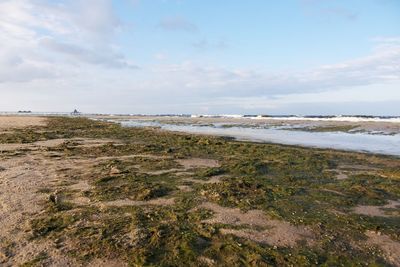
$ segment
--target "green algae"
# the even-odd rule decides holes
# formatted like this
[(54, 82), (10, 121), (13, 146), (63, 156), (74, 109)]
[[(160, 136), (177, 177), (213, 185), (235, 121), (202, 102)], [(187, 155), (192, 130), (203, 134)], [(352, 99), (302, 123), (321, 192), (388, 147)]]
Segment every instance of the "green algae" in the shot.
[[(68, 143), (47, 150), (61, 152), (63, 157), (95, 158), (140, 155), (132, 158), (117, 158), (93, 165), (91, 172), (81, 179), (87, 179), (93, 188), (84, 194), (93, 201), (109, 201), (121, 199), (148, 200), (174, 196), (175, 204), (167, 206), (132, 206), (100, 208), (89, 206), (73, 206), (66, 201), (48, 209), (31, 222), (32, 238), (63, 238), (80, 245), (79, 249), (68, 247), (69, 254), (84, 262), (98, 257), (117, 258), (128, 262), (133, 266), (206, 266), (210, 264), (221, 266), (382, 266), (389, 265), (379, 252), (364, 245), (366, 230), (380, 231), (395, 240), (400, 240), (400, 217), (372, 217), (351, 213), (356, 205), (383, 205), (388, 200), (400, 199), (399, 158), (330, 150), (301, 148), (293, 146), (239, 142), (223, 138), (171, 133), (149, 128), (123, 128), (115, 124), (79, 118), (51, 118), (48, 126), (40, 128), (40, 133), (32, 133), (32, 137), (21, 139), (19, 133), (15, 138), (10, 135), (0, 140), (28, 141), (57, 138), (110, 138), (118, 142), (97, 147), (79, 147)], [(270, 217), (290, 222), (295, 225), (308, 225), (316, 235), (314, 245), (300, 245), (292, 248), (272, 246), (233, 236), (221, 234), (220, 230), (223, 225), (209, 225), (201, 221), (213, 216), (211, 211), (195, 208), (204, 200), (224, 206), (240, 208), (244, 211), (255, 209), (263, 210)], [(176, 171), (152, 175), (151, 171), (182, 169), (175, 159), (193, 157), (217, 159), (222, 166), (213, 168), (194, 168), (193, 174), (177, 175)], [(338, 180), (332, 171), (344, 164), (372, 167), (366, 171), (350, 172), (347, 180)], [(198, 184), (189, 183), (194, 191), (184, 193), (176, 188), (180, 185), (187, 185), (186, 177), (205, 180), (217, 175), (225, 175), (220, 183)]]

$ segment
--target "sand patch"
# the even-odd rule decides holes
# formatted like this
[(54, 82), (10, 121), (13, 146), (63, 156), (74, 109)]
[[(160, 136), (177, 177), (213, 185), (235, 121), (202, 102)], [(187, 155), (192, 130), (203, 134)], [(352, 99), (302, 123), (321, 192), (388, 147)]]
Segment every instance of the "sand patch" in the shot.
[(201, 256), (197, 258), (199, 259), (198, 260), (203, 263), (207, 266), (217, 266), (214, 264), (216, 264), (215, 260), (212, 259), (207, 257)]
[(179, 172), (183, 173), (179, 175), (181, 175), (186, 174), (185, 170), (192, 169), (192, 168), (213, 167), (218, 167), (220, 166), (218, 162), (218, 161), (211, 159), (193, 158), (189, 158), (191, 159), (180, 159), (176, 160), (179, 164), (183, 166), (184, 170), (176, 168), (165, 170), (151, 171), (143, 172), (150, 175), (159, 175), (174, 172)]
[(104, 145), (108, 144), (119, 145), (124, 145), (119, 143), (119, 140), (110, 139), (106, 138), (101, 139), (81, 138), (73, 138), (71, 139), (67, 139), (64, 141), (72, 142), (73, 146), (76, 147), (86, 147), (86, 148), (103, 146)]
[(52, 186), (52, 181), (58, 181), (58, 176), (56, 170), (58, 166), (41, 156), (35, 155), (28, 155), (1, 161), (6, 170), (0, 173), (0, 240), (6, 240), (12, 237), (13, 246), (12, 251), (6, 258), (2, 260), (5, 266), (18, 266), (25, 262), (34, 259), (40, 252), (45, 251), (54, 265), (55, 266), (63, 266), (63, 263), (68, 263), (69, 261), (55, 249), (52, 246), (48, 241), (37, 241), (27, 242), (25, 228), (29, 220), (36, 214), (40, 213), (44, 207), (40, 204), (44, 199), (43, 194), (37, 192), (40, 189)]
[[(0, 240), (11, 238), (13, 245), (11, 254), (4, 250), (0, 242), (0, 265), (11, 266), (18, 266), (35, 258), (42, 252), (46, 252), (48, 258), (43, 260), (43, 264), (50, 266), (80, 266), (76, 262), (65, 255), (59, 249), (55, 247), (51, 240), (42, 240), (26, 241), (28, 233), (26, 231), (30, 220), (37, 214), (43, 212), (43, 201), (48, 201), (48, 193), (40, 192), (44, 189), (61, 192), (64, 190), (73, 191), (73, 194), (66, 197), (66, 201), (85, 206), (95, 205), (102, 206), (108, 205), (113, 206), (136, 205), (154, 205), (165, 206), (174, 204), (174, 199), (160, 198), (147, 201), (118, 201), (106, 203), (93, 202), (81, 193), (93, 189), (86, 179), (70, 179), (74, 177), (84, 177), (92, 171), (91, 167), (97, 163), (98, 159), (51, 158), (51, 152), (31, 149), (24, 155), (1, 161), (2, 170), (0, 174), (0, 226)], [(42, 146), (56, 146), (61, 144), (65, 141), (71, 141), (71, 145), (77, 145), (76, 140), (67, 139), (38, 143)], [(112, 262), (106, 262), (95, 260), (91, 266), (112, 266)], [(134, 157), (140, 156), (157, 157), (152, 155), (134, 155)], [(115, 266), (123, 266), (115, 261)], [(111, 157), (117, 159), (122, 157)]]
[(23, 150), (32, 148), (32, 144), (16, 144), (12, 143), (10, 144), (0, 144), (0, 152), (13, 151), (19, 150)]
[(91, 202), (90, 198), (82, 196), (77, 196), (79, 197), (75, 197), (71, 200), (68, 201), (70, 202), (77, 205), (83, 205), (85, 206), (90, 204)]
[(347, 216), (347, 213), (334, 209), (329, 209), (328, 211), (336, 215), (337, 216)]
[(263, 211), (259, 210), (251, 210), (245, 213), (244, 213), (238, 208), (231, 208), (223, 207), (213, 203), (207, 202), (200, 205), (199, 207), (211, 210), (215, 213), (213, 218), (202, 221), (204, 222), (212, 224), (218, 223), (236, 225), (244, 225), (244, 224), (252, 226), (269, 226), (269, 218), (265, 215)]
[(8, 130), (16, 128), (21, 128), (33, 126), (45, 126), (47, 123), (47, 119), (42, 117), (24, 116), (0, 116), (0, 129), (1, 131)]
[(270, 230), (266, 230), (260, 231), (249, 229), (242, 229), (238, 230), (234, 229), (226, 229), (224, 228), (220, 230), (222, 234), (230, 234), (234, 235), (238, 237), (249, 239), (256, 242), (260, 243), (264, 243), (272, 246), (287, 247), (293, 247), (297, 245), (299, 241), (304, 240), (311, 237), (309, 233), (298, 228), (294, 229), (286, 227), (277, 227)]
[(186, 169), (196, 168), (203, 167), (211, 167), (209, 168), (215, 167), (219, 167), (220, 165), (218, 161), (216, 160), (211, 159), (195, 158), (192, 158), (188, 159), (181, 159), (175, 160)]
[(122, 159), (139, 158), (159, 159), (170, 159), (173, 157), (167, 156), (163, 156), (148, 154), (132, 154), (132, 155), (114, 156), (108, 156), (100, 157), (96, 157), (96, 161), (110, 160), (117, 159)]
[[(387, 217), (399, 216), (400, 202), (400, 201), (389, 200), (387, 205), (380, 206), (364, 205), (356, 206), (353, 210), (354, 213), (364, 215), (370, 216)], [(385, 209), (397, 209), (396, 211), (392, 212), (386, 212)]]
[(338, 169), (329, 169), (325, 170), (325, 172), (332, 173), (334, 174), (336, 179), (339, 180), (344, 180), (349, 178), (348, 173), (347, 175), (347, 171), (345, 171)]
[(382, 250), (385, 255), (386, 259), (395, 266), (400, 266), (400, 243), (393, 240), (388, 236), (372, 231), (368, 231), (365, 233), (368, 237), (367, 244), (377, 246)]
[(129, 264), (125, 262), (118, 260), (97, 259), (96, 259), (85, 265), (88, 267), (120, 267), (129, 266)]
[(41, 262), (34, 265), (25, 265), (28, 266), (82, 266), (82, 264), (71, 258), (66, 255), (61, 251), (55, 248), (54, 243), (43, 240), (44, 241), (33, 240), (35, 241), (27, 242), (24, 246), (24, 250), (17, 253), (13, 255), (13, 260), (11, 264), (6, 263), (8, 264), (2, 265), (0, 260), (0, 266), (26, 266), (22, 263), (30, 263), (33, 259), (37, 258), (41, 255), (45, 255), (45, 258)]
[(213, 176), (211, 177), (207, 180), (196, 179), (190, 178), (183, 179), (184, 181), (192, 183), (203, 184), (209, 184), (220, 183), (222, 178), (226, 176), (224, 175), (216, 175), (218, 176)]
[(142, 172), (150, 175), (159, 175), (175, 172), (179, 171), (182, 169), (171, 168), (173, 169), (164, 170), (152, 171), (151, 171)]
[(122, 200), (117, 200), (113, 201), (103, 202), (96, 203), (96, 205), (101, 206), (106, 206), (104, 207), (113, 206), (119, 207), (124, 206), (143, 206), (148, 205), (163, 206), (167, 206), (174, 205), (175, 201), (175, 198), (157, 198), (146, 201), (138, 201), (126, 199)]
[(78, 183), (68, 186), (68, 189), (79, 191), (78, 196), (72, 197), (74, 198), (69, 201), (71, 202), (78, 205), (87, 205), (91, 203), (91, 202), (90, 198), (81, 195), (83, 191), (88, 191), (92, 189), (92, 186), (89, 185), (88, 181), (84, 180), (80, 180)]
[(327, 172), (331, 172), (335, 174), (337, 180), (342, 180), (349, 179), (349, 175), (370, 174), (375, 174), (375, 176), (380, 169), (375, 167), (363, 165), (358, 165), (344, 164), (346, 165), (341, 165), (336, 169), (329, 169), (325, 171)]
[(195, 174), (192, 172), (183, 171), (176, 173), (176, 176), (192, 176)]
[(95, 159), (82, 159), (78, 160), (69, 158), (49, 158), (46, 151), (34, 151), (32, 150), (21, 156), (2, 160), (1, 165), (4, 169), (0, 174), (0, 240), (9, 240), (13, 242), (12, 252), (4, 254), (2, 245), (0, 241), (0, 266), (18, 266), (35, 258), (42, 252), (47, 253), (47, 258), (42, 261), (45, 266), (79, 266), (79, 264), (65, 255), (49, 240), (39, 240), (27, 241), (28, 234), (27, 229), (29, 222), (34, 216), (44, 211), (43, 201), (48, 201), (48, 193), (41, 192), (45, 189), (62, 193), (64, 189), (77, 191), (70, 200), (68, 195), (66, 200), (79, 205), (91, 205), (90, 199), (83, 196), (82, 192), (92, 189), (87, 180), (79, 180), (71, 179), (71, 177), (81, 177), (85, 175), (95, 163)]
[(345, 194), (335, 190), (327, 189), (321, 189), (321, 191), (327, 192), (342, 196), (347, 196)]
[(101, 146), (106, 144), (115, 142), (115, 140), (107, 139), (51, 139), (49, 140), (39, 141), (31, 143), (22, 143), (24, 144), (16, 143), (4, 144), (0, 144), (0, 151), (4, 151), (27, 150), (36, 150), (46, 148), (54, 148), (64, 144), (66, 142), (74, 142), (74, 147), (92, 147)]
[(341, 171), (337, 172), (336, 178), (339, 180), (344, 180), (349, 178), (347, 174)]
[(339, 169), (349, 170), (364, 171), (375, 171), (380, 169), (378, 168), (372, 167), (370, 166), (354, 164), (343, 164), (339, 166)]
[(265, 215), (263, 211), (259, 210), (251, 210), (247, 212), (243, 212), (237, 208), (228, 208), (220, 206), (216, 204), (207, 202), (200, 205), (201, 208), (205, 208), (211, 210), (215, 213), (213, 218), (205, 220), (202, 222), (212, 224), (227, 224), (237, 226), (264, 227), (268, 229), (258, 230), (250, 228), (237, 230), (238, 229), (232, 229), (222, 228), (220, 233), (227, 234), (231, 234), (240, 237), (249, 239), (260, 243), (264, 243), (275, 246), (292, 247), (302, 240), (310, 244), (312, 243), (313, 235), (309, 229), (299, 226), (294, 226), (287, 222), (272, 219)]
[(87, 191), (93, 188), (89, 185), (88, 181), (84, 180), (80, 180), (80, 181), (74, 184), (69, 186), (68, 188), (74, 190), (83, 191)]
[(48, 140), (35, 142), (34, 141), (33, 146), (41, 147), (50, 148), (56, 147), (61, 145), (67, 140), (65, 139), (52, 139)]
[(194, 190), (189, 186), (185, 185), (179, 185), (181, 186), (177, 186), (180, 191), (185, 192), (190, 192)]
[(65, 143), (72, 142), (73, 146), (76, 147), (91, 147), (104, 146), (102, 145), (118, 142), (117, 140), (109, 139), (106, 138), (102, 139), (79, 138), (78, 138), (73, 138), (69, 139), (54, 139), (42, 141), (39, 141), (32, 144), (35, 146), (49, 148), (53, 148), (64, 144)]

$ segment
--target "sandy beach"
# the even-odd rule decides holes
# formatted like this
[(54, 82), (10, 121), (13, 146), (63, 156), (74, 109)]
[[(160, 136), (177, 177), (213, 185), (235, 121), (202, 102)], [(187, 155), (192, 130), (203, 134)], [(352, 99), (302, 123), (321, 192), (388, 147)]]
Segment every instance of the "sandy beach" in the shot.
[(310, 267), (400, 267), (400, 0), (329, 1), (305, 0), (279, 1), (119, 0), (0, 0), (0, 267)]
[[(310, 265), (315, 256), (323, 260), (338, 260), (334, 255), (338, 254), (349, 263), (375, 263), (385, 266), (400, 266), (399, 218), (400, 213), (399, 170), (400, 160), (392, 157), (264, 144), (252, 144), (225, 140), (221, 138), (169, 133), (155, 129), (127, 129), (114, 124), (91, 121), (84, 118), (66, 118), (12, 117), (6, 116), (0, 118), (0, 266), (119, 266), (175, 263), (182, 258), (196, 266), (217, 266), (235, 263), (241, 257), (254, 260), (256, 265), (271, 264), (270, 260), (281, 266), (298, 265)], [(211, 119), (196, 119), (197, 123), (208, 123)], [(189, 119), (173, 119), (185, 122)], [(308, 256), (302, 255), (305, 248)]]
[(0, 131), (8, 131), (13, 129), (22, 128), (30, 126), (42, 126), (46, 125), (46, 119), (42, 117), (22, 116), (0, 116)]

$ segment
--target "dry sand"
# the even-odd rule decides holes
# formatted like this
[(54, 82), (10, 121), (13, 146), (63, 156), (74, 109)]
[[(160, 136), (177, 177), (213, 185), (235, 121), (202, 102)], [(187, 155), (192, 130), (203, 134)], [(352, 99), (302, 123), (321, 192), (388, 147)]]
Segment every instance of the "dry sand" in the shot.
[[(0, 174), (0, 223), (1, 227), (0, 232), (0, 265), (5, 266), (17, 266), (32, 259), (44, 251), (53, 259), (53, 266), (76, 266), (76, 261), (67, 258), (58, 251), (51, 243), (44, 241), (35, 241), (29, 242), (27, 238), (29, 233), (26, 233), (30, 217), (41, 212), (43, 208), (41, 202), (48, 196), (38, 193), (38, 190), (44, 187), (55, 187), (59, 179), (56, 170), (66, 165), (63, 162), (61, 167), (55, 161), (50, 161), (41, 155), (33, 153), (27, 155), (9, 159), (3, 159), (0, 164), (4, 169)], [(11, 251), (7, 251), (6, 244), (13, 244)]]
[[(18, 266), (32, 260), (45, 251), (48, 258), (42, 263), (46, 266), (84, 266), (72, 258), (70, 258), (55, 247), (55, 243), (47, 240), (29, 240), (29, 222), (34, 216), (43, 212), (44, 207), (42, 203), (48, 198), (48, 194), (39, 192), (44, 188), (56, 189), (66, 181), (61, 169), (83, 174), (89, 165), (93, 164), (94, 160), (55, 159), (48, 157), (51, 153), (40, 148), (55, 147), (68, 140), (58, 139), (48, 141), (25, 144), (0, 144), (0, 151), (8, 151), (26, 149), (25, 153), (17, 157), (8, 157), (7, 154), (1, 155), (0, 170), (0, 266)], [(38, 117), (0, 116), (0, 129), (4, 131), (16, 131), (22, 127), (41, 126), (46, 125), (46, 119)], [(87, 145), (104, 144), (111, 140), (79, 140), (77, 145)], [(90, 266), (124, 266), (124, 264), (115, 264), (107, 261), (95, 260)], [(70, 189), (81, 190), (88, 190), (88, 184), (82, 181), (73, 185)]]
[[(213, 203), (206, 202), (199, 206), (202, 208), (208, 209), (214, 212), (214, 217), (203, 221), (203, 222), (211, 224), (226, 224), (236, 226), (247, 226), (246, 228), (240, 229), (221, 228), (221, 234), (231, 234), (239, 237), (246, 238), (261, 243), (265, 243), (273, 246), (292, 247), (302, 240), (310, 244), (312, 243), (314, 237), (312, 232), (308, 228), (301, 226), (294, 226), (287, 222), (272, 219), (265, 215), (263, 211), (259, 210), (252, 210), (244, 212), (237, 208), (232, 208), (222, 207)], [(265, 229), (255, 229), (258, 227), (267, 228)]]
[(400, 216), (399, 212), (395, 210), (396, 208), (400, 207), (400, 201), (397, 201), (391, 200), (387, 202), (389, 203), (388, 204), (381, 206), (364, 205), (356, 206), (354, 209), (354, 213), (362, 215), (370, 216), (375, 217), (398, 217)]
[[(133, 206), (154, 205), (168, 206), (174, 204), (175, 198), (160, 198), (147, 201), (118, 200), (107, 202), (91, 202), (89, 198), (83, 196), (83, 192), (91, 189), (91, 185), (85, 180), (71, 180), (71, 177), (85, 177), (90, 171), (90, 167), (107, 160), (114, 159), (116, 157), (84, 158), (51, 157), (58, 152), (50, 151), (44, 148), (53, 148), (65, 144), (78, 147), (90, 147), (102, 145), (109, 143), (118, 144), (118, 140), (104, 139), (72, 138), (74, 139), (57, 139), (24, 144), (0, 144), (0, 153), (5, 152), (1, 154), (0, 169), (0, 266), (18, 266), (35, 258), (45, 251), (48, 258), (42, 263), (48, 266), (82, 266), (82, 264), (64, 254), (56, 247), (55, 243), (46, 239), (34, 240), (29, 240), (29, 222), (34, 216), (43, 212), (44, 208), (43, 204), (49, 197), (49, 193), (41, 193), (41, 189), (49, 189), (53, 192), (66, 189), (76, 192), (71, 202), (81, 205), (93, 205), (101, 207), (135, 205)], [(36, 117), (0, 116), (0, 132), (13, 132), (25, 127), (40, 126), (46, 126), (46, 118)], [(183, 172), (188, 168), (214, 167), (220, 165), (216, 160), (194, 158), (179, 160), (184, 168), (178, 170)], [(88, 266), (124, 266), (124, 263), (106, 261), (99, 259), (94, 259)], [(161, 156), (136, 154), (119, 157), (117, 159), (125, 159), (135, 157), (147, 157), (157, 159), (166, 158)], [(8, 157), (8, 152), (19, 151), (25, 152), (17, 157)], [(184, 189), (190, 191), (190, 186)]]
[(378, 232), (371, 231), (367, 231), (366, 234), (368, 238), (368, 244), (376, 246), (384, 252), (386, 259), (390, 262), (395, 266), (400, 266), (400, 243), (393, 240), (388, 236), (382, 234)]
[(220, 166), (217, 160), (209, 159), (195, 158), (192, 158), (188, 159), (180, 159), (176, 161), (183, 166), (186, 170), (189, 169), (193, 168), (206, 167), (218, 167)]
[(0, 131), (5, 131), (10, 130), (14, 128), (22, 128), (30, 126), (42, 126), (46, 125), (46, 118), (29, 116), (0, 116)]
[(174, 204), (176, 199), (172, 198), (156, 198), (146, 201), (138, 201), (127, 199), (111, 201), (106, 202), (96, 203), (98, 205), (102, 207), (117, 206), (115, 207), (128, 206), (143, 206), (147, 205), (164, 206), (169, 206)]

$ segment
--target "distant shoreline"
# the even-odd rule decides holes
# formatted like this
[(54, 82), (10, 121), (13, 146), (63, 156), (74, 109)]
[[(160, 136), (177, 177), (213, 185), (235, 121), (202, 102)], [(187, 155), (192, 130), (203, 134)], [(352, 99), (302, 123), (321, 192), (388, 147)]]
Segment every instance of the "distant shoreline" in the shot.
[(246, 114), (153, 114), (123, 114), (91, 113), (69, 112), (45, 112), (23, 111), (10, 112), (8, 111), (0, 111), (0, 116), (11, 116), (15, 115), (22, 116), (63, 116), (106, 117), (129, 118), (133, 117), (146, 118), (199, 118), (222, 119), (236, 119), (259, 120), (298, 121), (329, 121), (336, 122), (334, 121), (347, 122), (383, 122), (400, 123), (400, 116), (394, 115), (285, 115), (287, 114), (279, 115)]
[(218, 124), (225, 124), (253, 126), (263, 125), (268, 126), (282, 126), (289, 125), (295, 127), (299, 130), (315, 130), (319, 129), (322, 131), (329, 130), (330, 127), (333, 130), (339, 130), (343, 132), (347, 132), (351, 130), (362, 132), (373, 132), (387, 134), (391, 135), (396, 134), (400, 134), (400, 116), (399, 121), (371, 120), (372, 121), (364, 120), (357, 121), (320, 119), (304, 118), (285, 118), (277, 117), (271, 118), (265, 117), (254, 119), (250, 119), (246, 117), (190, 117), (168, 116), (134, 116), (96, 115), (89, 118), (122, 121), (126, 120), (157, 121), (162, 123), (175, 124), (204, 124), (204, 125), (217, 123)]

